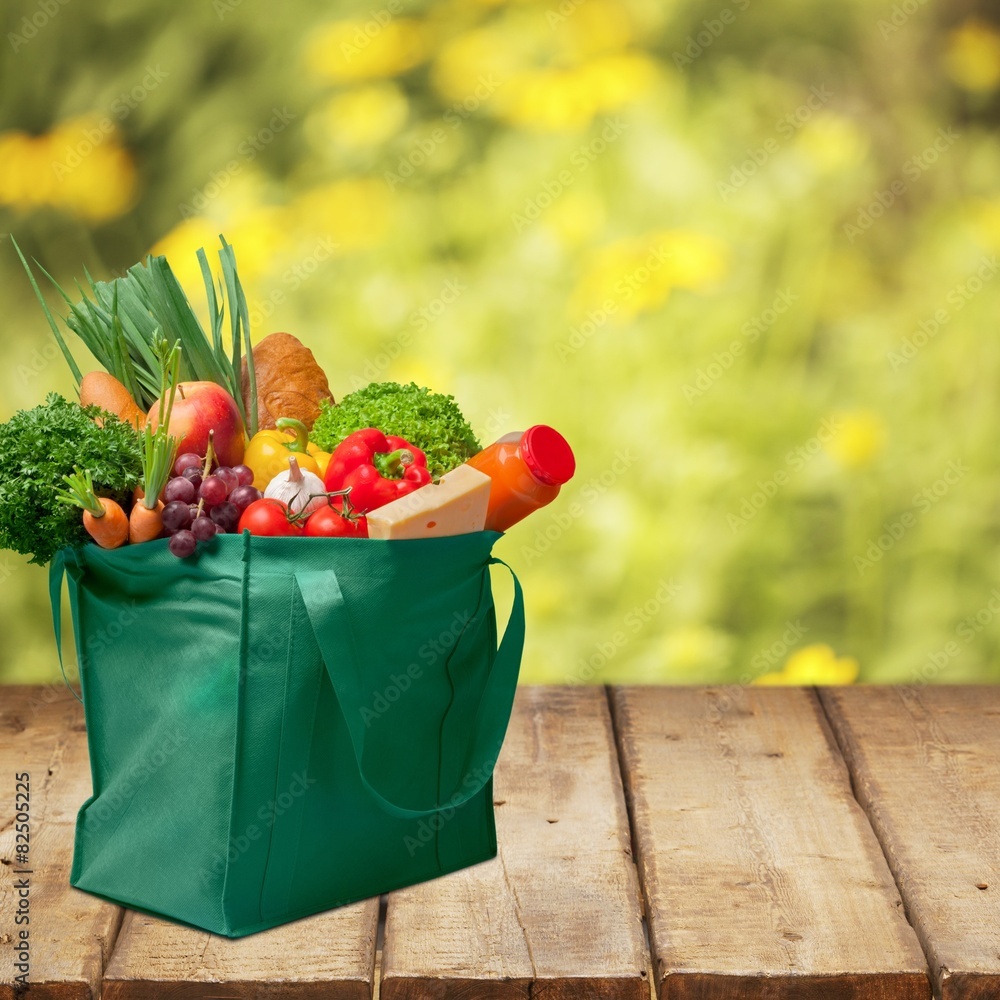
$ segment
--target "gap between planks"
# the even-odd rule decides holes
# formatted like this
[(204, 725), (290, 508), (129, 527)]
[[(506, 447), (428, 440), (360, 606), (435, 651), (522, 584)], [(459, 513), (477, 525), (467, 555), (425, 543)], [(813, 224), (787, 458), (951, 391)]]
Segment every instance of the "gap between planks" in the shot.
[[(738, 705), (726, 688), (616, 689), (611, 694), (612, 712), (649, 925), (657, 989), (673, 998), (767, 998), (776, 997), (929, 998), (927, 963), (912, 926), (904, 919), (901, 900), (882, 848), (851, 788), (848, 768), (813, 690), (739, 689)], [(771, 924), (777, 918), (797, 933), (780, 935)], [(716, 719), (710, 709), (721, 698), (726, 703)], [(813, 793), (802, 810), (802, 791)]]
[(1000, 768), (1000, 688), (993, 686), (912, 685), (908, 686), (822, 689), (819, 695), (852, 773), (856, 795), (879, 840), (931, 967), (936, 995), (947, 1000), (993, 1000), (1000, 995), (1000, 901), (992, 890), (1000, 886), (1000, 858), (995, 847), (1000, 840), (1000, 799), (995, 776)]
[(632, 853), (620, 771), (605, 691), (600, 688), (524, 687), (518, 690), (513, 718), (495, 778), (499, 856), (439, 880), (390, 893), (381, 975), (382, 1000), (413, 1000), (448, 996), (523, 999), (531, 997), (646, 1000), (649, 996), (649, 958), (642, 928), (641, 893)]

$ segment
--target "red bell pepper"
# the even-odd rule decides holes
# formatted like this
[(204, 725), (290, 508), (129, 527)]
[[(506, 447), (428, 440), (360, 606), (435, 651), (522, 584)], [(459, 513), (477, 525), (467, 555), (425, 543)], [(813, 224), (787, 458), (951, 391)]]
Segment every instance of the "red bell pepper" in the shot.
[(424, 452), (398, 436), (386, 436), (376, 428), (366, 428), (353, 433), (342, 441), (333, 452), (325, 475), (325, 488), (331, 492), (350, 489), (348, 498), (351, 508), (359, 514), (366, 514), (432, 481)]

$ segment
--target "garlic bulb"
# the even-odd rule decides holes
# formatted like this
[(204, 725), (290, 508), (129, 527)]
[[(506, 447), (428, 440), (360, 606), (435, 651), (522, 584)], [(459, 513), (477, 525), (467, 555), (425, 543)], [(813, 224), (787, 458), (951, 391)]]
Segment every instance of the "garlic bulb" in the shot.
[(276, 475), (268, 484), (264, 492), (264, 497), (277, 499), (285, 502), (292, 513), (297, 513), (304, 510), (311, 511), (327, 504), (325, 484), (318, 476), (307, 470), (302, 470), (294, 456), (289, 456), (289, 469)]

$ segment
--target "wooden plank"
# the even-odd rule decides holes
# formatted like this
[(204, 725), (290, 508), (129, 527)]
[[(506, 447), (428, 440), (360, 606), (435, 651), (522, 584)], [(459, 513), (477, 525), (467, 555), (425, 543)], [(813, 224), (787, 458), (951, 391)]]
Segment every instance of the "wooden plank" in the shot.
[(856, 795), (867, 812), (898, 883), (910, 917), (929, 957), (932, 973), (943, 1000), (984, 1000), (1000, 997), (1000, 687), (933, 687), (826, 688), (821, 696), (852, 773)]
[(522, 688), (518, 691), (513, 717), (494, 779), (499, 857), (480, 865), (388, 895), (381, 987), (382, 1000), (452, 997), (527, 998), (648, 998), (648, 964), (641, 923), (641, 906), (609, 713), (603, 688)]
[[(16, 882), (27, 877), (29, 904), (28, 942), (30, 995), (61, 1000), (89, 1000), (98, 996), (105, 961), (120, 926), (122, 909), (72, 888), (69, 883), (76, 812), (92, 791), (82, 706), (62, 684), (45, 687), (0, 687), (0, 948), (0, 1000), (20, 996), (15, 990), (13, 940), (26, 925), (13, 922), (20, 897), (15, 891)], [(15, 799), (15, 774), (30, 773), (30, 815), (29, 876), (17, 874), (23, 867), (16, 860)]]
[(671, 1000), (773, 1000), (777, 998), (840, 1000), (927, 1000), (931, 993), (925, 960), (875, 836), (851, 792), (848, 774), (815, 694), (808, 690), (772, 688), (626, 688), (613, 691), (613, 702), (651, 938), (657, 990)]
[(104, 979), (103, 1000), (138, 1000), (212, 998), (278, 998), (282, 1000), (361, 1000), (372, 996), (378, 911), (378, 897), (235, 940), (167, 922), (157, 917), (128, 911)]

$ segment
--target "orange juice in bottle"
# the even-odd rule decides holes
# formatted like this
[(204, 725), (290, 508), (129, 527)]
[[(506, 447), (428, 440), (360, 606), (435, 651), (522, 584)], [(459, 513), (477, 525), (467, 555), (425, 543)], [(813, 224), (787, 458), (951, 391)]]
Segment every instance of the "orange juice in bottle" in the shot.
[(504, 531), (534, 511), (550, 503), (558, 494), (561, 486), (571, 478), (575, 470), (575, 457), (565, 438), (550, 426), (535, 425), (522, 432), (514, 432), (506, 435), (470, 459), (467, 464), (491, 477), (492, 481), (485, 529)]

